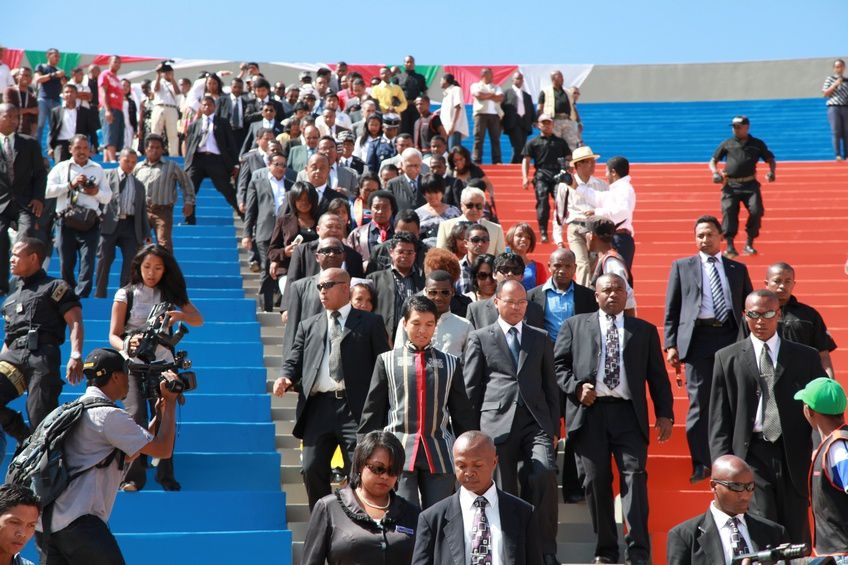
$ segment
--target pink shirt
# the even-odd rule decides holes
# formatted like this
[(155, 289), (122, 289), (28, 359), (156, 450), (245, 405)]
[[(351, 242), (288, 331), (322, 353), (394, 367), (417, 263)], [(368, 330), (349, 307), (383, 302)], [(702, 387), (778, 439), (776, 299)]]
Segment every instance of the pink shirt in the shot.
[(120, 80), (117, 75), (108, 70), (101, 72), (98, 78), (98, 87), (104, 88), (106, 92), (106, 100), (101, 100), (101, 106), (106, 105), (111, 109), (122, 110), (124, 97), (123, 91)]

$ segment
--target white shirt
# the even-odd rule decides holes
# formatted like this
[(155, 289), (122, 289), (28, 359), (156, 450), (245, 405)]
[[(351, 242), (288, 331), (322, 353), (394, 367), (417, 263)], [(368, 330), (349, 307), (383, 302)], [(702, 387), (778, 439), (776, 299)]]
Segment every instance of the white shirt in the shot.
[(214, 133), (214, 115), (202, 116), (198, 118), (203, 120), (202, 131), (208, 130), (209, 132), (205, 144), (198, 147), (197, 151), (202, 152), (206, 152), (220, 155), (220, 150), (217, 144)]
[[(86, 80), (84, 77), (83, 82), (77, 83), (72, 80), (68, 83), (76, 86), (78, 94), (86, 94), (91, 92)], [(78, 109), (81, 105), (86, 108), (90, 108), (90, 101), (84, 101), (78, 97), (76, 101), (76, 106)]]
[(61, 141), (66, 141), (71, 139), (76, 134), (77, 118), (78, 113), (76, 107), (70, 109), (66, 107), (63, 110), (62, 124), (57, 139)]
[[(498, 494), (494, 482), (482, 496), (489, 502), (484, 508), (491, 534), (491, 545), (492, 565), (506, 565), (505, 556), (503, 550), (503, 533), (500, 519)], [(471, 552), (473, 536), (472, 530), (477, 509), (473, 504), (479, 495), (460, 486), (459, 498), (463, 522), (465, 557), (465, 565), (471, 565)]]
[(315, 189), (318, 195), (318, 200), (319, 204), (323, 199), (325, 190), (328, 186), (328, 182), (319, 187), (315, 187)]
[(15, 83), (13, 79), (11, 74), (11, 70), (8, 65), (0, 62), (0, 90), (4, 90), (8, 87), (15, 86)]
[[(698, 318), (705, 319), (715, 318), (714, 303), (711, 291), (710, 274), (710, 266), (708, 260), (710, 256), (702, 252), (698, 252), (701, 264), (701, 285), (702, 289), (701, 296), (701, 302), (698, 315)], [(728, 312), (732, 315), (732, 302), (729, 287), (720, 251), (713, 256), (717, 259), (713, 264), (718, 271)]]
[(585, 184), (578, 186), (578, 192), (589, 204), (595, 208), (594, 212), (596, 216), (607, 218), (617, 225), (617, 229), (625, 229), (630, 231), (631, 235), (635, 235), (633, 227), (633, 218), (636, 202), (635, 191), (630, 181), (631, 177), (628, 175), (612, 183), (606, 191), (597, 191)]
[(493, 83), (486, 83), (480, 81), (470, 85), (470, 92), (473, 97), (473, 114), (488, 114), (497, 115), (500, 104), (493, 99), (479, 100), (476, 95), (480, 93), (487, 93), (497, 95), (502, 94), (501, 88)]
[(517, 339), (520, 346), (521, 343), (522, 333), (523, 327), (523, 323), (520, 321), (514, 326), (509, 325), (507, 322), (500, 317), (499, 316), (497, 322), (503, 332), (508, 344), (510, 339), (509, 334), (510, 329), (514, 327), (517, 331)]
[[(453, 128), (454, 131), (460, 133), (462, 137), (467, 137), (469, 133), (468, 119), (464, 107), (464, 100), (462, 91), (460, 87), (454, 85), (447, 88), (443, 93), (443, 98), (440, 113), (440, 117), (447, 133)], [(454, 113), (457, 106), (461, 107), (455, 125), (453, 122)]]
[(517, 104), (516, 109), (518, 116), (523, 117), (525, 114), (524, 98), (523, 97), (524, 91), (513, 85), (512, 88), (516, 95), (517, 99)]
[(287, 202), (285, 183), (285, 179), (284, 175), (280, 180), (276, 179), (273, 174), (269, 172), (268, 176), (273, 194), (275, 203), (275, 216), (279, 216), (281, 212), (284, 208)]
[(596, 376), (595, 391), (598, 396), (610, 396), (627, 399), (631, 398), (628, 382), (627, 381), (623, 355), (624, 351), (624, 317), (623, 312), (617, 315), (614, 322), (616, 331), (618, 332), (619, 352), (619, 385), (612, 390), (604, 384), (605, 371), (606, 341), (607, 332), (610, 331), (610, 324), (607, 319), (607, 314), (599, 309), (598, 314), (601, 332), (600, 333), (600, 354), (598, 360), (598, 367)]
[[(329, 369), (330, 347), (330, 330), (334, 321), (330, 314), (333, 312), (328, 310), (324, 312), (327, 319), (328, 330), (325, 339), (325, 349), (323, 358), (318, 373), (318, 377), (312, 391), (316, 393), (328, 392), (338, 390), (345, 390), (344, 381), (337, 382), (330, 376)], [(343, 330), (346, 324), (346, 321), (350, 313), (352, 306), (348, 303), (337, 311), (340, 313), (339, 322)], [(356, 370), (351, 367), (350, 370)]]
[[(724, 554), (725, 565), (729, 565), (732, 562), (733, 552), (731, 540), (731, 530), (728, 523), (732, 516), (725, 513), (717, 508), (714, 502), (710, 504), (710, 511), (718, 529)], [(735, 515), (738, 521), (737, 528), (751, 551), (759, 549), (751, 540), (744, 514)]]
[(584, 195), (594, 193), (609, 191), (609, 185), (604, 181), (592, 176), (585, 182), (576, 174), (574, 174), (577, 184), (577, 189), (567, 187), (568, 193), (568, 197), (566, 215), (566, 223), (570, 224), (576, 221), (584, 221), (587, 217), (583, 214), (589, 210), (593, 210), (594, 206), (590, 204)]
[(98, 210), (100, 205), (108, 204), (111, 199), (112, 194), (101, 166), (93, 161), (89, 160), (82, 166), (78, 165), (72, 158), (59, 163), (53, 167), (48, 175), (45, 193), (45, 198), (57, 198), (56, 212), (61, 212), (70, 205), (70, 181), (74, 180), (78, 175), (82, 174), (88, 177), (94, 177), (96, 183), (99, 188), (98, 193), (94, 196), (86, 194), (82, 191), (77, 192), (77, 205), (91, 209)]
[(154, 105), (162, 105), (177, 106), (176, 95), (172, 84), (163, 79), (160, 82), (159, 89), (154, 92), (154, 97), (153, 101)]
[[(761, 341), (753, 335), (750, 336), (754, 349), (755, 359), (758, 367), (761, 371), (760, 362), (760, 357), (764, 344), (768, 345), (769, 351), (769, 355), (775, 368), (777, 367), (777, 360), (780, 344), (780, 339), (776, 332), (774, 335), (765, 342)], [(763, 397), (758, 387), (758, 401), (756, 414), (752, 431), (760, 434), (763, 430), (763, 412), (764, 408), (763, 401)]]

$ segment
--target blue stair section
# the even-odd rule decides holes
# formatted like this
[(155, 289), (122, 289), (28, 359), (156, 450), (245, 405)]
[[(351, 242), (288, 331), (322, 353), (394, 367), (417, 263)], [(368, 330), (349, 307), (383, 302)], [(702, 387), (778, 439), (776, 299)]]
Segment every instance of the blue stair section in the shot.
[[(232, 211), (208, 181), (203, 182), (198, 198), (198, 226), (179, 225), (181, 201), (177, 203), (174, 232), (175, 253), (187, 281), (190, 299), (204, 315), (204, 326), (190, 329), (178, 347), (188, 352), (198, 379), (198, 390), (188, 393), (185, 405), (178, 409), (178, 424), (174, 458), (176, 475), (182, 486), (182, 492), (164, 492), (153, 478), (156, 469), (150, 468), (146, 489), (138, 493), (119, 493), (109, 522), (129, 565), (145, 565), (159, 555), (162, 563), (242, 563), (249, 554), (249, 562), (291, 564), (292, 537), (286, 521), (285, 493), (280, 491), (280, 456), (276, 451), (260, 331), (254, 300), (244, 298)], [(110, 279), (108, 299), (82, 299), (85, 328), (85, 352), (108, 345), (109, 319), (122, 261), (118, 251)], [(66, 385), (59, 402), (68, 402), (83, 393), (84, 385)], [(16, 443), (10, 438), (1, 468), (4, 472)], [(47, 272), (58, 277), (59, 259), (55, 252)], [(25, 549), (24, 556), (37, 562), (34, 542)], [(25, 410), (24, 397), (11, 404), (18, 410)], [(63, 361), (69, 357), (70, 347), (67, 341), (62, 347)]]

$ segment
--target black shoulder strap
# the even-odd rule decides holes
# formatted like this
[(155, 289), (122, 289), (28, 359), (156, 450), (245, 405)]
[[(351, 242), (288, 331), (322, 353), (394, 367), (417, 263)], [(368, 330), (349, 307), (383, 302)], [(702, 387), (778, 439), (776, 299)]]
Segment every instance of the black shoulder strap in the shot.
[(125, 330), (124, 332), (126, 335), (126, 325), (130, 318), (130, 314), (133, 306), (134, 296), (134, 285), (130, 284), (124, 287), (126, 295), (126, 305), (127, 305), (124, 322), (125, 326)]

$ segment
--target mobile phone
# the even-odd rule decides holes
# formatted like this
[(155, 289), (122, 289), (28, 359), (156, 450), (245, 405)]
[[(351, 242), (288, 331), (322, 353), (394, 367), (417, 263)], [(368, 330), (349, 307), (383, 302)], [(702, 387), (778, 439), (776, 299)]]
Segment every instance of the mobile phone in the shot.
[(298, 234), (294, 239), (292, 242), (292, 245), (296, 246), (301, 244), (303, 241), (303, 236), (300, 234)]

